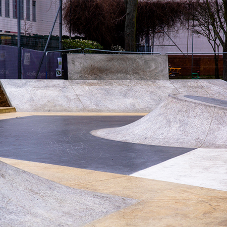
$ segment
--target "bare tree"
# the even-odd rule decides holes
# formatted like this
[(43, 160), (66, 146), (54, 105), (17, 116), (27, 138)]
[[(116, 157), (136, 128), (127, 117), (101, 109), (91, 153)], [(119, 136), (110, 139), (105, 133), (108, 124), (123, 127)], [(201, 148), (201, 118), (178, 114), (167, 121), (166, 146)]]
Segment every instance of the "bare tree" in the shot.
[(23, 31), (25, 36), (31, 34), (32, 33), (33, 25), (33, 24), (30, 20), (29, 22), (25, 16), (23, 27), (22, 26), (22, 31)]
[(123, 0), (125, 1), (126, 9), (127, 9), (126, 13), (125, 30), (125, 50), (128, 51), (135, 51), (136, 49), (136, 22), (137, 10), (138, 0)]
[(64, 7), (64, 21), (69, 30), (71, 29), (73, 33), (85, 36), (87, 39), (97, 41), (106, 49), (110, 49), (112, 45), (114, 46), (119, 45), (130, 51), (135, 51), (135, 43), (136, 37), (143, 39), (148, 36), (153, 36), (156, 32), (160, 32), (160, 30), (177, 29), (177, 25), (181, 24), (185, 22), (184, 18), (186, 3), (187, 0), (177, 1), (170, 0), (166, 1), (155, 0), (145, 0), (141, 1), (135, 0), (72, 0), (70, 5), (70, 1), (66, 1)]
[(227, 22), (227, 0), (202, 0), (198, 1), (194, 1), (193, 3), (196, 8), (192, 13), (192, 18), (195, 22), (195, 32), (205, 37), (206, 37), (212, 48), (215, 53), (214, 58), (215, 56), (215, 78), (219, 78), (218, 65), (218, 57), (215, 52), (218, 52), (220, 46), (222, 46), (224, 54), (223, 55), (223, 79), (227, 81), (227, 32), (226, 28)]
[(69, 30), (71, 29), (72, 33), (81, 35), (90, 40), (96, 41), (100, 43), (105, 49), (109, 49), (113, 45), (119, 45), (124, 46), (124, 33), (125, 13), (126, 9), (123, 0), (72, 0), (70, 5), (70, 1), (66, 1), (64, 7), (64, 13), (63, 18), (65, 23)]

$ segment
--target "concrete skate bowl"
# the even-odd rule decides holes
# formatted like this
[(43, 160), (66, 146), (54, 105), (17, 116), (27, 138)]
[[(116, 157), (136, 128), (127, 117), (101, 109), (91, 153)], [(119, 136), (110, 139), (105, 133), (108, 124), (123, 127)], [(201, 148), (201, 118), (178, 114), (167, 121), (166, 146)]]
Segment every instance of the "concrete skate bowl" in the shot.
[(135, 122), (125, 126), (117, 128), (112, 128), (96, 130), (91, 132), (94, 135), (102, 138), (119, 141), (126, 142), (153, 145), (197, 148), (201, 147), (206, 148), (227, 148), (227, 101), (208, 97), (188, 95), (169, 95), (167, 100), (165, 101), (149, 114)]

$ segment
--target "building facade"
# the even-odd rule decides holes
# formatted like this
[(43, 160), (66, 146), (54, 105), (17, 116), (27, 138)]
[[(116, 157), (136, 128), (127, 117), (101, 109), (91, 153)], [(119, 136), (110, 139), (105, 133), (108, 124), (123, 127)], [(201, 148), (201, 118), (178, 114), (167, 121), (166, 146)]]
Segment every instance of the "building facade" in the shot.
[[(35, 34), (42, 35), (49, 35), (50, 32), (59, 7), (59, 0), (21, 0), (21, 33), (27, 35), (31, 35)], [(17, 34), (17, 0), (0, 0), (0, 32), (4, 33), (8, 33)], [(57, 21), (52, 35), (59, 35), (59, 26)], [(66, 33), (63, 27), (63, 33), (67, 34)]]

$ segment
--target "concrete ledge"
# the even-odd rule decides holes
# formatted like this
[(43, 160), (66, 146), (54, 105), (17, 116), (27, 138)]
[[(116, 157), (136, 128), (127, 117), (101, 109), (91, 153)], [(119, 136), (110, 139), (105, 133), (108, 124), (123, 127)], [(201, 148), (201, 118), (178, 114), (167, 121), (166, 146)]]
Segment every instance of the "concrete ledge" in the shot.
[(69, 74), (68, 76), (69, 80), (169, 80), (168, 69), (168, 56), (154, 55), (122, 54), (124, 55), (118, 54), (69, 54), (67, 55), (68, 61), (68, 70)]
[(0, 107), (0, 114), (3, 113), (7, 113), (16, 112), (16, 111), (15, 107)]

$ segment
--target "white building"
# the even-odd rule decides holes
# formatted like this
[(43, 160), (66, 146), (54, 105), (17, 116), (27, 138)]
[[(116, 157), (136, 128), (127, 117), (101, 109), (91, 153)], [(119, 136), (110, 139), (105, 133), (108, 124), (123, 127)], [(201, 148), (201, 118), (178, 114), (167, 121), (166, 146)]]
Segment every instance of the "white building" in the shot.
[[(21, 0), (21, 30), (22, 34), (30, 34), (49, 35), (50, 32), (59, 7), (59, 0)], [(5, 33), (17, 33), (17, 0), (0, 0), (0, 32)], [(59, 25), (57, 20), (53, 33), (53, 35), (59, 35)], [(63, 33), (67, 34), (63, 29)]]
[[(160, 52), (161, 54), (172, 53), (193, 53), (191, 52), (198, 53), (210, 53), (214, 52), (211, 46), (205, 37), (196, 34), (192, 34), (192, 32), (182, 28), (177, 32), (175, 31), (164, 35), (162, 38), (156, 38), (154, 41), (154, 52)], [(220, 48), (220, 52), (222, 52), (222, 48)]]

